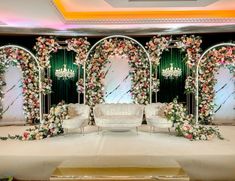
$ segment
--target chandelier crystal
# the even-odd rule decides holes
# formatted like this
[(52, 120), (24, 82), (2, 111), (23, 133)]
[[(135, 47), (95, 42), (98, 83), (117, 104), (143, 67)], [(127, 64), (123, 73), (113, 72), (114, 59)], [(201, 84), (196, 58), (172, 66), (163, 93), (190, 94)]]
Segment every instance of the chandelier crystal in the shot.
[(58, 68), (55, 72), (55, 76), (60, 79), (60, 78), (65, 79), (69, 79), (74, 77), (75, 76), (75, 72), (73, 70), (69, 69), (68, 70), (65, 63), (63, 66), (63, 68), (59, 69)]
[(169, 79), (178, 78), (180, 75), (181, 77), (182, 72), (180, 68), (177, 68), (173, 67), (173, 62), (172, 64), (171, 62), (170, 67), (167, 68), (162, 70), (162, 76), (166, 78), (166, 79), (171, 78)]

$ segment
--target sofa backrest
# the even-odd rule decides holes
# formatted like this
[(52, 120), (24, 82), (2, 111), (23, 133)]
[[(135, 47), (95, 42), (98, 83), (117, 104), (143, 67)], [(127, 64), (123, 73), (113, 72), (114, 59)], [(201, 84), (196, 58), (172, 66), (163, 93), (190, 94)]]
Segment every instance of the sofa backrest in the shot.
[(80, 116), (84, 118), (87, 118), (88, 120), (90, 112), (90, 107), (87, 105), (77, 103), (75, 104), (71, 103), (69, 104), (68, 105), (68, 114), (71, 118), (76, 116)]
[(145, 106), (145, 113), (146, 117), (154, 116), (159, 115), (159, 110), (167, 104), (163, 103), (157, 102), (159, 103), (152, 103)]
[(102, 115), (112, 116), (121, 115), (140, 115), (143, 111), (144, 107), (142, 105), (136, 104), (124, 104), (119, 103), (115, 104), (99, 104), (95, 106), (95, 109), (99, 109), (97, 110), (100, 111)]

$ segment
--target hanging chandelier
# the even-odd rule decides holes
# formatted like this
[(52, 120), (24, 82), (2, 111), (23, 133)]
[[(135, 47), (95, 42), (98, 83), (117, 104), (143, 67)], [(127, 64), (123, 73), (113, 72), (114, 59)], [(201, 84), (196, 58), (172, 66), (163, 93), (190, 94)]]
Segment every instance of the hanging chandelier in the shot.
[[(173, 67), (173, 63), (171, 63), (170, 62), (170, 67), (167, 68), (162, 70), (162, 76), (167, 79), (170, 78), (168, 79), (179, 78), (177, 77), (181, 76), (182, 72), (180, 68)], [(171, 62), (172, 62), (172, 46), (171, 48)]]
[(68, 70), (65, 63), (63, 66), (63, 68), (59, 69), (58, 68), (55, 72), (55, 76), (60, 79), (60, 78), (65, 79), (69, 79), (74, 77), (75, 76), (75, 72), (73, 70), (69, 69)]
[(180, 68), (177, 68), (173, 67), (173, 62), (172, 64), (171, 62), (170, 67), (167, 68), (162, 70), (162, 76), (166, 78), (166, 79), (171, 78), (169, 79), (178, 78), (180, 75), (181, 77), (182, 72)]
[(68, 79), (73, 78), (75, 76), (75, 72), (71, 69), (68, 69), (66, 63), (65, 53), (65, 49), (64, 48), (64, 52), (63, 61), (64, 61), (63, 68), (58, 69), (55, 71), (55, 75), (58, 79), (62, 79), (61, 78), (65, 80)]

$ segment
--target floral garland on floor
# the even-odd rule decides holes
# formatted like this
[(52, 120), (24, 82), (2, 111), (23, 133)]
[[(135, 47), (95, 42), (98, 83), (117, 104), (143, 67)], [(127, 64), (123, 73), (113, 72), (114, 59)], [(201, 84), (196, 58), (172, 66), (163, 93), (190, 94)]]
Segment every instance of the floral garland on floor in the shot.
[[(22, 86), (23, 90), (23, 108), (26, 120), (26, 122), (31, 123), (35, 122), (39, 119), (40, 115), (39, 110), (40, 105), (39, 100), (39, 71), (36, 62), (30, 54), (24, 50), (14, 47), (6, 47), (8, 48), (1, 49), (0, 52), (0, 88), (1, 92), (0, 96), (0, 100), (2, 100), (4, 96), (4, 92), (2, 92), (2, 86), (6, 85), (3, 79), (3, 74), (5, 73), (5, 69), (12, 65), (16, 66), (22, 69), (23, 76)], [(2, 116), (4, 110), (3, 109), (2, 104), (0, 107), (0, 116)]]
[(211, 140), (216, 135), (219, 139), (223, 139), (218, 129), (216, 128), (199, 125), (195, 124), (194, 116), (192, 114), (188, 115), (187, 112), (186, 108), (181, 104), (177, 102), (177, 99), (174, 99), (173, 102), (167, 104), (166, 108), (164, 111), (164, 113), (167, 119), (173, 123), (175, 127), (175, 130), (178, 136), (182, 136), (190, 140)]
[(17, 135), (11, 136), (13, 135), (8, 135), (8, 137), (0, 137), (1, 140), (13, 139), (22, 140), (39, 140), (47, 138), (56, 136), (62, 134), (63, 134), (62, 122), (63, 120), (68, 118), (68, 107), (62, 102), (56, 106), (51, 108), (48, 116), (45, 116), (44, 120), (42, 121), (40, 125), (37, 125), (32, 128), (27, 129), (21, 134), (23, 135)]
[(123, 38), (111, 38), (103, 41), (98, 44), (89, 56), (85, 69), (86, 69), (86, 100), (88, 105), (93, 106), (103, 102), (104, 92), (104, 81), (106, 73), (104, 69), (109, 61), (109, 57), (113, 55), (119, 55), (124, 56), (124, 55), (128, 56), (129, 60), (129, 64), (131, 68), (130, 73), (132, 84), (131, 90), (130, 91), (135, 103), (144, 104), (149, 103), (149, 78), (150, 74), (149, 69), (149, 62), (148, 58), (146, 54), (136, 43), (131, 40)]
[[(215, 92), (214, 87), (216, 83), (215, 75), (214, 75), (217, 71), (218, 73), (219, 68), (223, 66), (227, 67), (234, 76), (235, 78), (235, 47), (222, 47), (218, 49), (214, 49), (208, 52), (204, 58), (201, 61), (199, 69), (199, 79), (198, 77), (199, 83), (199, 117), (201, 121), (201, 123), (208, 124), (212, 122), (213, 120), (214, 109), (215, 107), (214, 102)], [(195, 93), (196, 90), (195, 79), (191, 76), (187, 78), (186, 83), (186, 90), (191, 93)]]

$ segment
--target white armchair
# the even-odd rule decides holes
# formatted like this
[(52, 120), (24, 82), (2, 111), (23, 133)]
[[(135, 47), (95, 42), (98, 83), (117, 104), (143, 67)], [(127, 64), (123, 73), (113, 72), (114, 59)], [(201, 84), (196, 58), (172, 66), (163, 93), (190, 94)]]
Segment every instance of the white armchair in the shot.
[(80, 128), (83, 135), (84, 133), (84, 127), (88, 125), (90, 113), (90, 107), (88, 105), (80, 104), (74, 104), (70, 103), (72, 104), (68, 104), (68, 116), (71, 118), (63, 120), (63, 124), (62, 125), (64, 129), (68, 132), (68, 130), (70, 130)]
[(131, 128), (136, 128), (138, 134), (138, 127), (141, 126), (143, 117), (143, 112), (144, 108), (142, 105), (134, 104), (122, 104), (116, 103), (118, 104), (99, 104), (94, 107), (94, 116), (95, 122), (98, 127), (98, 132), (100, 128), (106, 128), (114, 131), (117, 130), (121, 131), (128, 130), (133, 129)]
[(145, 108), (145, 114), (147, 123), (150, 127), (150, 132), (151, 132), (156, 128), (168, 128), (169, 133), (170, 131), (171, 126), (172, 128), (172, 123), (169, 121), (167, 119), (164, 114), (164, 107), (167, 105), (163, 103), (151, 103), (153, 104), (146, 105)]

